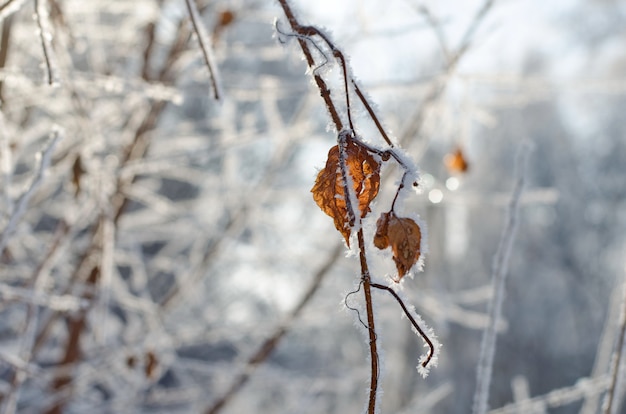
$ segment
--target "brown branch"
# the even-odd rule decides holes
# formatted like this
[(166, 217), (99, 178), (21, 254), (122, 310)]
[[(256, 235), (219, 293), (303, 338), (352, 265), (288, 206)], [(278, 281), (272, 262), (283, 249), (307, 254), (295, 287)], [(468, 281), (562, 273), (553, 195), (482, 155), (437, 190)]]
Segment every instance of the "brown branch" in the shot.
[[(153, 104), (140, 126), (136, 130), (132, 141), (122, 151), (120, 158), (120, 169), (130, 162), (143, 158), (147, 153), (149, 146), (149, 134), (156, 126), (166, 106), (165, 102), (161, 101)], [(86, 280), (88, 285), (95, 283), (95, 279), (99, 273), (98, 264), (92, 263), (92, 259), (99, 249), (97, 241), (97, 236), (101, 230), (101, 226), (95, 223), (92, 227), (91, 242), (79, 257), (75, 267), (65, 291), (69, 292), (76, 283)], [(163, 83), (171, 83), (173, 79), (173, 68), (185, 49), (190, 33), (181, 19), (176, 37), (170, 48), (164, 63), (158, 73), (156, 80)], [(85, 326), (84, 321), (88, 314), (89, 309), (85, 309), (74, 319), (68, 322), (69, 336), (65, 354), (60, 364), (65, 365), (77, 362), (78, 355), (73, 349), (79, 345), (80, 333)], [(116, 184), (116, 189), (111, 199), (114, 226), (118, 226), (129, 202), (128, 198), (124, 195), (125, 188), (135, 182), (136, 176), (124, 178), (120, 177)], [(33, 347), (33, 354), (38, 353), (45, 343), (55, 323), (62, 315), (54, 310), (41, 325)], [(64, 378), (58, 378), (54, 385), (55, 389), (65, 389)]]
[[(316, 84), (330, 114), (332, 120), (338, 132), (343, 129), (343, 124), (333, 101), (330, 95), (330, 91), (322, 77), (318, 74), (314, 73), (313, 76)], [(303, 28), (296, 19), (287, 0), (278, 0), (293, 30), (297, 33), (301, 33)], [(317, 66), (315, 60), (305, 39), (298, 37), (298, 41), (310, 69), (313, 69)]]
[[(400, 139), (401, 143), (419, 135), (423, 126), (426, 115), (426, 111), (434, 101), (441, 97), (447, 86), (447, 81), (440, 81), (436, 80), (431, 86), (420, 106), (413, 115), (409, 117), (410, 121), (401, 134)], [(470, 48), (472, 40), (476, 32), (493, 6), (496, 0), (486, 0), (474, 17), (471, 24), (466, 30), (462, 38), (460, 45), (447, 61), (444, 68), (444, 73), (446, 76), (454, 71), (462, 58)]]
[(621, 396), (620, 389), (620, 384), (622, 381), (622, 362), (626, 336), (626, 281), (623, 287), (622, 309), (620, 319), (620, 324), (618, 332), (618, 339), (614, 353), (611, 368), (611, 379), (607, 393), (605, 397), (603, 410), (604, 414), (617, 414), (619, 407), (619, 400)]
[(371, 283), (371, 286), (378, 289), (386, 291), (391, 294), (400, 305), (407, 318), (408, 318), (412, 325), (427, 344), (429, 348), (429, 353), (426, 358), (422, 363), (422, 367), (426, 368), (432, 359), (436, 351), (435, 346), (432, 341), (424, 331), (413, 317), (401, 298), (394, 290), (387, 286), (375, 283)]
[[(13, 17), (9, 15), (2, 23), (2, 30), (0, 40), (0, 68), (2, 69), (6, 67), (8, 56), (10, 41), (11, 34), (11, 30), (13, 23)], [(4, 107), (5, 101), (3, 91), (4, 81), (0, 80), (0, 101)]]
[(6, 17), (8, 17), (17, 11), (21, 7), (22, 3), (21, 1), (17, 0), (7, 0), (6, 2), (1, 5), (0, 6), (0, 17), (8, 18)]

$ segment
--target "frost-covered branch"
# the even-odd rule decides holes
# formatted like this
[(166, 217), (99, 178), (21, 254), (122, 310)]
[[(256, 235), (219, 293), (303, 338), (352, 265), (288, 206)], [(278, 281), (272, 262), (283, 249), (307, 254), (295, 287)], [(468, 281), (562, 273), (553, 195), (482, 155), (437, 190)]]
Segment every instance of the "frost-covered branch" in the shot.
[(60, 80), (59, 73), (51, 41), (52, 39), (52, 35), (48, 18), (48, 12), (46, 8), (42, 3), (42, 0), (35, 0), (35, 14), (38, 28), (38, 32), (41, 43), (46, 70), (46, 82), (52, 86), (57, 86)]
[(42, 182), (46, 172), (50, 165), (52, 154), (57, 143), (61, 139), (61, 134), (58, 128), (54, 128), (48, 141), (45, 145), (43, 150), (37, 154), (37, 164), (34, 176), (29, 186), (18, 199), (5, 228), (0, 236), (0, 255), (2, 254), (22, 217), (26, 212), (31, 198)]
[(507, 212), (507, 218), (493, 262), (491, 278), (493, 286), (494, 294), (489, 303), (489, 326), (484, 330), (477, 367), (477, 384), (474, 396), (473, 414), (483, 414), (487, 412), (490, 386), (496, 345), (497, 327), (500, 318), (505, 292), (505, 285), (510, 259), (519, 221), (518, 215), (519, 203), (524, 187), (527, 162), (531, 148), (531, 143), (524, 142), (517, 152), (516, 163), (516, 181)]
[(431, 328), (420, 326), (425, 324), (419, 315), (412, 315), (415, 311), (407, 307), (401, 297), (390, 287), (376, 283), (371, 283), (371, 286), (378, 289), (388, 291), (400, 305), (405, 315), (409, 320), (413, 328), (425, 342), (429, 349), (428, 353), (420, 358), (420, 366), (418, 369), (420, 373), (425, 377), (428, 373), (431, 365), (436, 365), (438, 357), (438, 353), (441, 346), (437, 340)]
[(401, 143), (409, 140), (419, 135), (421, 131), (426, 117), (427, 111), (431, 106), (435, 102), (441, 97), (446, 89), (447, 81), (449, 76), (456, 68), (461, 60), (470, 48), (471, 44), (476, 32), (494, 6), (497, 0), (485, 0), (473, 18), (470, 24), (465, 31), (459, 45), (453, 52), (449, 53), (449, 57), (443, 69), (444, 75), (441, 81), (438, 79), (432, 83), (420, 106), (409, 119), (400, 136)]
[(520, 401), (489, 411), (488, 414), (516, 414), (520, 413), (529, 414), (537, 414), (542, 412), (549, 408), (559, 407), (570, 404), (586, 397), (597, 395), (605, 391), (609, 383), (609, 378), (606, 376), (592, 379), (586, 378), (580, 378), (574, 385), (553, 390), (547, 394)]
[(220, 78), (217, 66), (213, 54), (210, 37), (202, 21), (194, 0), (185, 0), (189, 13), (190, 18), (200, 46), (210, 77), (215, 99), (220, 100), (222, 96), (222, 91)]
[(611, 363), (610, 376), (611, 379), (608, 390), (603, 403), (603, 410), (604, 414), (618, 414), (623, 396), (624, 368), (623, 356), (625, 351), (626, 343), (626, 280), (622, 288), (622, 308), (620, 318), (620, 322), (617, 341)]

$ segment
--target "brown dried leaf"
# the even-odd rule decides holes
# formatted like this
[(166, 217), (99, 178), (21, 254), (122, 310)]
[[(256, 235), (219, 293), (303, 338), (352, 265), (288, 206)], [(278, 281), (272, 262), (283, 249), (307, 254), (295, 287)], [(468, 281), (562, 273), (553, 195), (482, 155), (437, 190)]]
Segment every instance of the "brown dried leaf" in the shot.
[(381, 250), (391, 246), (393, 253), (393, 259), (396, 264), (398, 272), (398, 278), (395, 282), (399, 282), (418, 261), (421, 253), (421, 232), (420, 228), (414, 220), (410, 218), (399, 218), (392, 212), (387, 213), (382, 213), (377, 222), (377, 227), (374, 239), (374, 245)]
[(154, 379), (156, 374), (159, 362), (154, 352), (148, 350), (145, 356), (145, 363), (144, 370), (146, 377), (150, 379)]
[(393, 213), (382, 213), (376, 224), (376, 232), (373, 241), (375, 246), (381, 250), (385, 249), (390, 246), (388, 234), (389, 216)]
[(461, 147), (457, 147), (453, 153), (447, 154), (444, 158), (444, 162), (448, 170), (451, 174), (455, 174), (464, 173), (468, 171), (469, 165), (464, 155), (463, 151)]
[[(355, 223), (350, 223), (346, 202), (346, 196), (344, 190), (344, 180), (341, 172), (339, 147), (336, 145), (330, 149), (325, 168), (320, 171), (312, 190), (314, 200), (322, 210), (334, 220), (335, 226), (342, 234), (349, 246), (350, 228)], [(348, 138), (346, 145), (346, 168), (353, 182), (353, 186), (358, 202), (358, 206), (361, 217), (365, 217), (369, 211), (369, 205), (378, 193), (380, 182), (380, 163), (366, 149), (355, 143), (353, 139)]]
[(220, 37), (222, 32), (229, 26), (233, 23), (236, 17), (235, 13), (231, 10), (224, 10), (219, 13), (217, 21), (215, 23), (213, 30), (214, 43), (218, 41)]
[(81, 158), (79, 154), (76, 158), (72, 167), (72, 181), (75, 187), (75, 196), (78, 196), (81, 190), (81, 181), (82, 177), (86, 171), (83, 169)]
[(229, 10), (224, 10), (219, 14), (218, 25), (224, 27), (225, 27), (231, 24), (235, 19), (235, 14), (233, 11)]

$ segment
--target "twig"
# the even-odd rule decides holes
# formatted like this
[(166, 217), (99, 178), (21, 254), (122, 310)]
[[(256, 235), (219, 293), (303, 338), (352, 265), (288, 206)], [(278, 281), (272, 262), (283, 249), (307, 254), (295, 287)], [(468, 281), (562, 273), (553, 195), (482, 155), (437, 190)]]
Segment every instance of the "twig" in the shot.
[(34, 4), (35, 6), (35, 14), (38, 27), (38, 30), (43, 52), (46, 69), (47, 83), (52, 86), (58, 85), (59, 81), (58, 70), (51, 42), (52, 36), (50, 30), (48, 19), (48, 12), (42, 4), (40, 0), (35, 0)]
[(188, 9), (191, 21), (195, 32), (206, 64), (208, 69), (214, 94), (215, 100), (220, 100), (222, 95), (221, 88), (221, 83), (219, 77), (219, 73), (216, 65), (211, 46), (211, 41), (208, 33), (201, 19), (194, 0), (186, 0), (186, 4)]
[(0, 6), (0, 21), (8, 17), (20, 9), (25, 0), (8, 0), (1, 5)]
[[(317, 86), (324, 101), (337, 131), (341, 131), (343, 128), (343, 123), (332, 99), (330, 95), (330, 91), (322, 77), (318, 74), (314, 72), (313, 76)], [(287, 0), (278, 0), (293, 30), (300, 33), (299, 29), (302, 27), (298, 22), (290, 7)], [(310, 69), (314, 69), (316, 65), (315, 61), (307, 43), (304, 39), (298, 37), (298, 41)]]
[[(43, 260), (40, 264), (34, 277), (32, 283), (31, 300), (28, 306), (24, 330), (20, 338), (19, 357), (25, 364), (29, 364), (32, 358), (33, 348), (36, 337), (36, 331), (39, 320), (38, 313), (39, 299), (46, 284), (49, 274), (49, 267), (62, 240), (67, 234), (69, 227), (64, 221), (57, 230), (54, 238)], [(3, 398), (1, 412), (3, 414), (11, 414), (15, 412), (20, 388), (27, 376), (28, 372), (23, 369), (16, 368), (14, 372), (9, 391)]]
[(43, 180), (45, 173), (50, 166), (52, 154), (57, 143), (60, 139), (61, 135), (58, 129), (55, 128), (50, 137), (43, 150), (37, 154), (38, 164), (32, 181), (28, 188), (24, 191), (16, 203), (16, 206), (12, 213), (4, 230), (0, 236), (0, 256), (3, 253), (11, 237), (15, 231), (18, 223), (25, 213), (31, 198), (40, 185)]
[(604, 414), (618, 414), (622, 396), (624, 369), (622, 361), (626, 339), (626, 280), (623, 285), (623, 290), (622, 309), (620, 319), (619, 335), (615, 350), (612, 359), (610, 375), (611, 380), (609, 386), (603, 405), (603, 410)]
[(500, 318), (504, 295), (504, 291), (510, 256), (515, 238), (519, 220), (518, 215), (519, 202), (524, 188), (526, 167), (531, 145), (525, 141), (518, 151), (516, 159), (516, 182), (507, 211), (507, 220), (500, 239), (494, 259), (491, 277), (494, 291), (494, 295), (489, 302), (489, 324), (484, 331), (482, 340), (477, 368), (477, 384), (474, 396), (473, 414), (483, 414), (487, 412), (490, 385), (496, 344), (497, 326)]
[(430, 11), (424, 4), (419, 4), (415, 6), (418, 12), (423, 15), (426, 20), (428, 24), (433, 30), (438, 41), (446, 62), (450, 61), (450, 52), (445, 35), (442, 29), (440, 22)]
[(489, 411), (489, 414), (517, 414), (521, 412), (525, 414), (537, 413), (547, 408), (560, 407), (577, 401), (585, 397), (602, 393), (607, 388), (609, 381), (607, 375), (593, 379), (587, 378), (579, 378), (574, 385), (553, 390), (546, 394), (517, 402)]
[(434, 102), (442, 95), (446, 88), (446, 80), (448, 75), (454, 71), (461, 59), (468, 52), (472, 40), (476, 32), (495, 3), (496, 0), (486, 0), (483, 4), (474, 17), (472, 22), (463, 35), (461, 43), (453, 54), (449, 58), (444, 68), (444, 74), (443, 81), (436, 80), (426, 94), (420, 106), (413, 115), (409, 117), (410, 121), (404, 128), (400, 136), (400, 143), (405, 142), (414, 137), (420, 134), (426, 115), (426, 111), (430, 106)]
[(398, 294), (391, 288), (387, 286), (375, 283), (371, 283), (371, 286), (378, 289), (386, 291), (391, 294), (394, 298), (400, 305), (403, 310), (405, 315), (419, 334), (429, 347), (429, 352), (425, 359), (421, 363), (422, 367), (426, 368), (434, 357), (437, 350), (433, 342), (426, 333), (420, 326), (411, 314), (411, 313), (402, 300)]
[(316, 272), (308, 288), (296, 306), (291, 312), (286, 319), (262, 345), (257, 350), (247, 362), (245, 367), (235, 379), (225, 393), (214, 402), (205, 412), (207, 414), (216, 414), (221, 411), (224, 407), (242, 388), (249, 380), (255, 369), (268, 358), (291, 327), (302, 311), (313, 297), (321, 285), (323, 280), (339, 257), (344, 246), (338, 244), (332, 251), (326, 261)]

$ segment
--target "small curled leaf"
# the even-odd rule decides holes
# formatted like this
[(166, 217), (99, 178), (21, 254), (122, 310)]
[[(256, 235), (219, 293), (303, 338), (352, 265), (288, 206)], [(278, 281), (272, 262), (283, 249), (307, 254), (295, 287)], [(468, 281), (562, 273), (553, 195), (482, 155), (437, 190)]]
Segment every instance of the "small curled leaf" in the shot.
[[(344, 237), (348, 246), (352, 225), (347, 206), (345, 190), (346, 184), (342, 172), (342, 167), (340, 163), (340, 153), (339, 146), (335, 145), (330, 149), (325, 168), (319, 172), (315, 183), (311, 190), (314, 200), (322, 210), (333, 219), (337, 229)], [(360, 216), (364, 218), (370, 210), (369, 205), (373, 199), (377, 196), (380, 184), (380, 164), (372, 154), (365, 148), (361, 146), (352, 138), (348, 137), (346, 142), (345, 153), (345, 170), (350, 176), (358, 204)]]
[(391, 246), (393, 254), (393, 259), (396, 265), (398, 272), (398, 278), (395, 282), (399, 282), (419, 260), (421, 252), (421, 231), (419, 226), (413, 219), (397, 217), (393, 211), (386, 213), (382, 213), (376, 224), (376, 231), (373, 242), (376, 247), (382, 250)]

